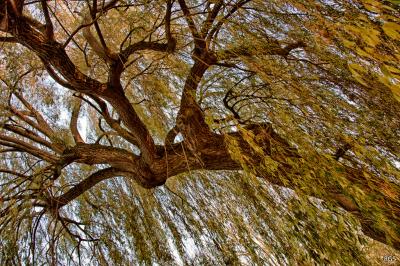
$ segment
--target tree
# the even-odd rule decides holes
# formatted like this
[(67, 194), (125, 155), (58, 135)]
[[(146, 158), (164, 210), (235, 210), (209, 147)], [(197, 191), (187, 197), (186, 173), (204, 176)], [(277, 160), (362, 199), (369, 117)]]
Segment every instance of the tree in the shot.
[[(399, 105), (400, 91), (399, 43), (400, 37), (399, 8), (395, 1), (263, 1), (259, 0), (211, 1), (180, 0), (154, 1), (46, 1), (0, 0), (2, 104), (1, 109), (1, 189), (0, 242), (2, 262), (18, 264), (27, 261), (77, 263), (92, 261), (99, 264), (152, 263), (204, 263), (234, 264), (247, 262), (279, 264), (302, 263), (367, 263), (361, 249), (365, 244), (364, 235), (398, 250), (400, 246)], [(197, 252), (203, 256), (192, 258), (190, 252)], [(213, 259), (210, 252), (219, 253)]]

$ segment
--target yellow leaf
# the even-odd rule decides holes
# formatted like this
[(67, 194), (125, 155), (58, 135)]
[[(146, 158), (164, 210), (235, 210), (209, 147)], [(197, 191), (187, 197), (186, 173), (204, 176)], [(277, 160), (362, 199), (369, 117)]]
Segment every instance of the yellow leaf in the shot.
[(379, 1), (371, 0), (364, 0), (364, 2), (363, 4), (365, 8), (369, 11), (376, 13), (381, 13), (380, 10), (381, 6), (382, 6), (380, 2)]
[(368, 84), (364, 81), (362, 77), (359, 73), (360, 72), (365, 72), (365, 69), (361, 66), (357, 64), (352, 63), (348, 65), (349, 67), (350, 72), (351, 72), (354, 79), (361, 84), (367, 87), (368, 87)]
[(385, 75), (382, 75), (378, 76), (379, 81), (388, 87), (391, 87), (391, 85), (389, 77)]
[(380, 13), (380, 9), (379, 8), (369, 4), (364, 4), (364, 7), (369, 11), (376, 13)]
[(379, 31), (378, 31), (374, 29), (362, 29), (362, 35), (361, 35), (363, 39), (369, 46), (374, 47), (380, 43), (380, 40), (379, 35), (380, 35)]
[(365, 67), (362, 66), (358, 64), (352, 63), (350, 63), (349, 66), (350, 69), (353, 70), (364, 73), (366, 72)]
[(394, 84), (390, 86), (391, 92), (392, 90), (393, 96), (394, 96), (396, 100), (400, 102), (400, 86), (398, 85), (394, 85)]
[(396, 74), (400, 74), (400, 69), (389, 65), (384, 65), (390, 72)]
[(359, 47), (358, 48), (357, 46), (356, 51), (358, 55), (372, 59), (374, 58), (368, 53), (364, 50)]
[(400, 39), (400, 25), (396, 23), (392, 22), (386, 22), (382, 27), (383, 31), (384, 29), (385, 34), (394, 39)]
[(356, 43), (352, 41), (350, 41), (346, 39), (345, 39), (342, 41), (344, 46), (348, 48), (352, 48), (356, 46)]

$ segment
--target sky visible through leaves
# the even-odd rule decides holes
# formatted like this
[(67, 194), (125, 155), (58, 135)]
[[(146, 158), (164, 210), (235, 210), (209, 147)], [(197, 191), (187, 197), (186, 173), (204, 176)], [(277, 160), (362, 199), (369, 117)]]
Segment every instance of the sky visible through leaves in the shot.
[[(25, 1), (20, 19), (36, 31), (39, 40), (49, 37), (49, 18), (53, 28), (53, 41), (42, 45), (29, 42), (21, 29), (15, 30), (9, 5), (20, 1), (1, 0), (0, 13), (0, 211), (0, 265), (372, 265), (393, 265), (399, 261), (400, 221), (400, 10), (398, 1), (359, 0), (297, 1), (230, 0), (220, 1), (47, 1), (45, 9), (41, 1)], [(115, 83), (121, 86), (123, 95), (149, 133), (161, 159), (180, 155), (175, 164), (183, 163), (185, 169), (169, 177), (172, 165), (165, 168), (165, 184), (145, 189), (137, 172), (128, 177), (125, 172), (106, 177), (58, 208), (51, 205), (52, 199), (60, 199), (92, 176), (111, 167), (115, 172), (126, 158), (146, 158), (146, 145), (136, 141), (135, 128), (128, 125), (111, 97), (100, 95)], [(191, 139), (190, 122), (202, 125), (211, 136), (222, 136), (221, 151), (206, 146), (196, 155), (201, 137)], [(109, 149), (102, 158), (100, 153), (68, 161), (67, 157), (80, 143)], [(195, 64), (201, 65), (204, 58), (211, 61), (191, 93), (186, 92)], [(201, 161), (205, 151), (220, 152), (227, 150), (218, 161), (227, 163), (225, 169)], [(46, 57), (49, 49), (63, 49), (70, 61), (60, 62)], [(207, 21), (220, 5), (206, 35), (197, 37), (191, 23), (207, 32)], [(178, 119), (194, 110), (200, 110), (202, 121)], [(100, 84), (99, 95), (79, 84)], [(71, 64), (76, 68), (71, 77), (63, 70)], [(121, 61), (121, 74), (116, 78), (112, 74)], [(127, 154), (112, 162), (114, 154)], [(183, 109), (187, 97), (191, 108)], [(198, 39), (208, 39), (204, 48)], [(71, 125), (77, 121), (78, 135)], [(172, 141), (166, 141), (172, 131)]]

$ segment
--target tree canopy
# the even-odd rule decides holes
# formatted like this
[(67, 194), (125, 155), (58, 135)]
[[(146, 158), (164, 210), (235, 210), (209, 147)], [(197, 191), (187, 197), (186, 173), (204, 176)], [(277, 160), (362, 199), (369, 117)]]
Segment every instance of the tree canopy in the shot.
[(358, 0), (305, 1), (301, 0), (167, 0), (163, 1), (141, 0), (76, 1), (56, 0), (0, 0), (0, 158), (0, 265), (36, 264), (89, 265), (295, 265), (327, 264), (348, 265), (370, 264), (374, 245), (392, 256), (400, 249), (400, 10), (398, 1)]

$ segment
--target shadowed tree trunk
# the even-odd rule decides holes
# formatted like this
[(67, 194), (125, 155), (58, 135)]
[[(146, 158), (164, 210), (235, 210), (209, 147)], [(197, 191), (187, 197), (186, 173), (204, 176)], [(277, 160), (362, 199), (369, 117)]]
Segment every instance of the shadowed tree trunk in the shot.
[[(206, 112), (199, 101), (200, 84), (208, 73), (217, 68), (245, 67), (236, 62), (254, 56), (269, 56), (289, 60), (290, 53), (297, 49), (303, 50), (312, 49), (302, 39), (283, 42), (270, 36), (262, 41), (263, 48), (253, 47), (249, 44), (222, 45), (217, 50), (215, 42), (218, 34), (233, 16), (252, 1), (238, 1), (228, 4), (223, 1), (214, 1), (209, 5), (203, 22), (195, 18), (193, 7), (189, 7), (189, 1), (166, 1), (161, 27), (164, 37), (133, 42), (116, 52), (107, 46), (96, 19), (116, 7), (120, 1), (109, 1), (102, 5), (94, 1), (82, 25), (87, 45), (93, 50), (93, 54), (104, 60), (108, 66), (108, 77), (106, 82), (99, 81), (80, 70), (72, 60), (66, 48), (75, 38), (71, 33), (65, 43), (57, 40), (48, 1), (41, 1), (42, 22), (25, 14), (22, 8), (27, 1), (0, 0), (1, 30), (8, 34), (0, 40), (9, 43), (18, 43), (35, 54), (41, 61), (49, 76), (62, 86), (72, 91), (80, 98), (73, 108), (70, 124), (70, 133), (73, 137), (73, 143), (68, 145), (57, 141), (58, 136), (40, 112), (25, 99), (22, 93), (13, 92), (10, 98), (19, 100), (19, 105), (10, 106), (10, 113), (30, 127), (23, 128), (7, 122), (3, 127), (4, 133), (0, 133), (0, 144), (15, 151), (29, 154), (46, 163), (52, 180), (56, 181), (67, 167), (76, 164), (95, 165), (106, 165), (57, 195), (44, 191), (42, 196), (34, 195), (35, 205), (44, 207), (45, 211), (55, 213), (104, 180), (119, 176), (132, 180), (148, 189), (163, 186), (168, 179), (193, 170), (244, 170), (266, 180), (271, 184), (287, 188), (341, 207), (357, 218), (365, 235), (400, 250), (400, 188), (397, 182), (392, 182), (373, 171), (367, 174), (366, 169), (340, 161), (352, 148), (349, 144), (329, 157), (316, 150), (312, 154), (320, 154), (318, 158), (322, 165), (331, 165), (331, 169), (345, 184), (340, 184), (325, 170), (316, 165), (312, 168), (306, 163), (308, 159), (293, 141), (282, 136), (272, 123), (256, 121), (244, 121), (234, 107), (230, 107), (226, 93), (224, 104), (233, 114), (238, 124), (223, 132), (214, 130), (207, 120)], [(179, 13), (181, 18), (173, 23), (184, 24), (191, 40), (191, 59), (186, 59), (191, 65), (183, 85), (179, 108), (173, 127), (166, 135), (165, 141), (155, 140), (147, 124), (137, 112), (123, 87), (122, 76), (133, 56), (143, 52), (168, 55), (179, 52), (176, 33), (172, 33), (171, 18)], [(86, 103), (98, 112), (110, 128), (122, 139), (140, 151), (136, 152), (121, 147), (85, 141), (78, 131), (78, 119), (82, 103)], [(265, 158), (273, 161), (276, 169), (272, 171)], [(362, 197), (352, 195), (350, 191), (362, 191)], [(97, 37), (88, 31), (92, 25), (96, 29)], [(173, 142), (179, 132), (182, 137), (182, 142)], [(306, 172), (310, 173), (306, 184), (302, 181)], [(10, 210), (4, 209), (0, 216), (6, 215)], [(162, 89), (155, 86), (152, 90)]]

